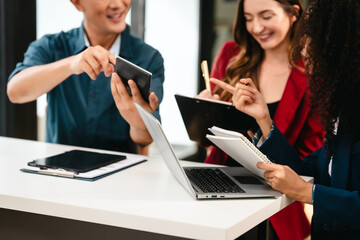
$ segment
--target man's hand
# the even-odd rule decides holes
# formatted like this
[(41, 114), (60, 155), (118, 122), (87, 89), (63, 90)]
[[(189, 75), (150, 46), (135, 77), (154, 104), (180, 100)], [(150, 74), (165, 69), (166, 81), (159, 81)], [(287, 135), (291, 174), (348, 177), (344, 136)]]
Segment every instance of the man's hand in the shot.
[(129, 80), (128, 83), (131, 90), (132, 96), (129, 95), (123, 83), (117, 73), (113, 73), (111, 79), (111, 88), (112, 94), (114, 98), (115, 103), (120, 113), (125, 120), (129, 123), (130, 127), (130, 135), (133, 141), (137, 144), (141, 146), (146, 146), (152, 142), (152, 139), (135, 106), (134, 101), (140, 105), (149, 112), (152, 113), (159, 107), (158, 98), (153, 91), (149, 96), (149, 104), (143, 99), (139, 90), (136, 84), (133, 80)]
[(114, 68), (112, 64), (116, 64), (116, 59), (114, 55), (104, 48), (100, 46), (91, 46), (82, 52), (72, 57), (71, 69), (74, 74), (80, 74), (86, 72), (92, 80), (96, 80), (97, 76), (102, 72), (108, 77), (114, 72)]

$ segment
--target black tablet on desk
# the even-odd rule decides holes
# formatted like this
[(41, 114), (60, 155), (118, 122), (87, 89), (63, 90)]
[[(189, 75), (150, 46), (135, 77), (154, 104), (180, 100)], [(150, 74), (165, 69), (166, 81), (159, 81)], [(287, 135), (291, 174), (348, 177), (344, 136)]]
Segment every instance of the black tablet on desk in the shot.
[(34, 167), (38, 167), (41, 169), (62, 169), (71, 172), (78, 173), (82, 173), (90, 171), (113, 163), (126, 159), (126, 156), (122, 155), (116, 155), (101, 153), (87, 151), (77, 150), (73, 150), (60, 154), (35, 160), (28, 163), (28, 165)]
[(226, 129), (239, 132), (246, 136), (248, 130), (255, 132), (259, 129), (255, 119), (244, 113), (236, 109), (231, 103), (222, 101), (199, 98), (194, 98), (181, 95), (175, 93), (175, 97), (184, 123), (187, 130), (188, 135), (191, 140), (196, 141), (205, 145), (209, 145), (212, 143), (205, 136), (211, 132), (207, 129), (215, 126)]

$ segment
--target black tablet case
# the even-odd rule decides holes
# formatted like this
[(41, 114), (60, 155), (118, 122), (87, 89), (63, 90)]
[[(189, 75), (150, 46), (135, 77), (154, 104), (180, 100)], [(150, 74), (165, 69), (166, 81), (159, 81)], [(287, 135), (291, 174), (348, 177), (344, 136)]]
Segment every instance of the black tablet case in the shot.
[(114, 71), (119, 75), (127, 90), (131, 97), (131, 90), (128, 84), (128, 80), (132, 79), (133, 80), (134, 80), (143, 98), (146, 102), (149, 102), (150, 87), (151, 83), (152, 74), (144, 69), (120, 57), (116, 57), (116, 65), (114, 65)]
[(228, 104), (210, 100), (197, 98), (193, 98), (175, 94), (175, 97), (184, 123), (187, 130), (188, 135), (191, 140), (198, 142), (204, 145), (211, 145), (212, 143), (206, 138), (206, 134), (210, 134), (209, 128), (215, 126), (226, 129), (239, 132), (248, 137), (247, 130), (255, 132), (259, 129), (255, 119), (244, 113), (238, 110), (233, 106)]
[(88, 151), (76, 150), (72, 150), (64, 153), (44, 158), (38, 159), (28, 163), (28, 165), (34, 167), (38, 167), (41, 169), (48, 169), (46, 168), (55, 169), (61, 169), (72, 172), (77, 173), (81, 173), (90, 171), (113, 163), (126, 159), (126, 156), (122, 155), (116, 155), (100, 153)]

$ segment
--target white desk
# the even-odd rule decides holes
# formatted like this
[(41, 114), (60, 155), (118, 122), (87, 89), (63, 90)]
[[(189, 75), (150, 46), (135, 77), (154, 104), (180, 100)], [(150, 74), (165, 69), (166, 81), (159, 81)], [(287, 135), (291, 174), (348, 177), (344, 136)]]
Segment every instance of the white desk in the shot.
[[(155, 157), (150, 157), (147, 162), (143, 163), (94, 182), (91, 182), (25, 173), (18, 171), (28, 162), (34, 159), (60, 153), (72, 149), (84, 149), (76, 147), (0, 137), (0, 208), (14, 210), (99, 224), (192, 239), (233, 239), (239, 236), (291, 203), (285, 196), (277, 199), (225, 200), (208, 200), (198, 201), (193, 199), (188, 193), (172, 176), (161, 158)], [(183, 165), (200, 165), (202, 164), (183, 161)]]

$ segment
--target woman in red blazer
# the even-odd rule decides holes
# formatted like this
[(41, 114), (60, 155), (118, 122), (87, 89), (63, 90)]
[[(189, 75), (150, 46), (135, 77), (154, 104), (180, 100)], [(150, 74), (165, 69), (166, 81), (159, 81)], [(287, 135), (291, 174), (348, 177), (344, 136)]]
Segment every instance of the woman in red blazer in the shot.
[[(234, 26), (234, 41), (225, 43), (215, 60), (211, 73), (212, 78), (220, 79), (234, 86), (240, 79), (250, 77), (260, 91), (264, 95), (274, 122), (279, 129), (302, 158), (319, 148), (323, 144), (324, 134), (320, 121), (310, 111), (309, 101), (307, 97), (307, 92), (306, 78), (302, 70), (302, 64), (300, 60), (297, 68), (292, 68), (289, 62), (289, 51), (291, 47), (296, 24), (298, 19), (302, 13), (302, 5), (300, 1), (296, 0), (240, 0)], [(303, 239), (310, 234), (310, 226), (301, 203), (295, 202), (269, 219), (279, 239)], [(229, 164), (227, 155), (218, 148), (214, 146), (205, 162), (224, 165)], [(199, 96), (214, 98), (231, 102), (231, 95), (212, 84), (212, 94), (204, 90)]]

